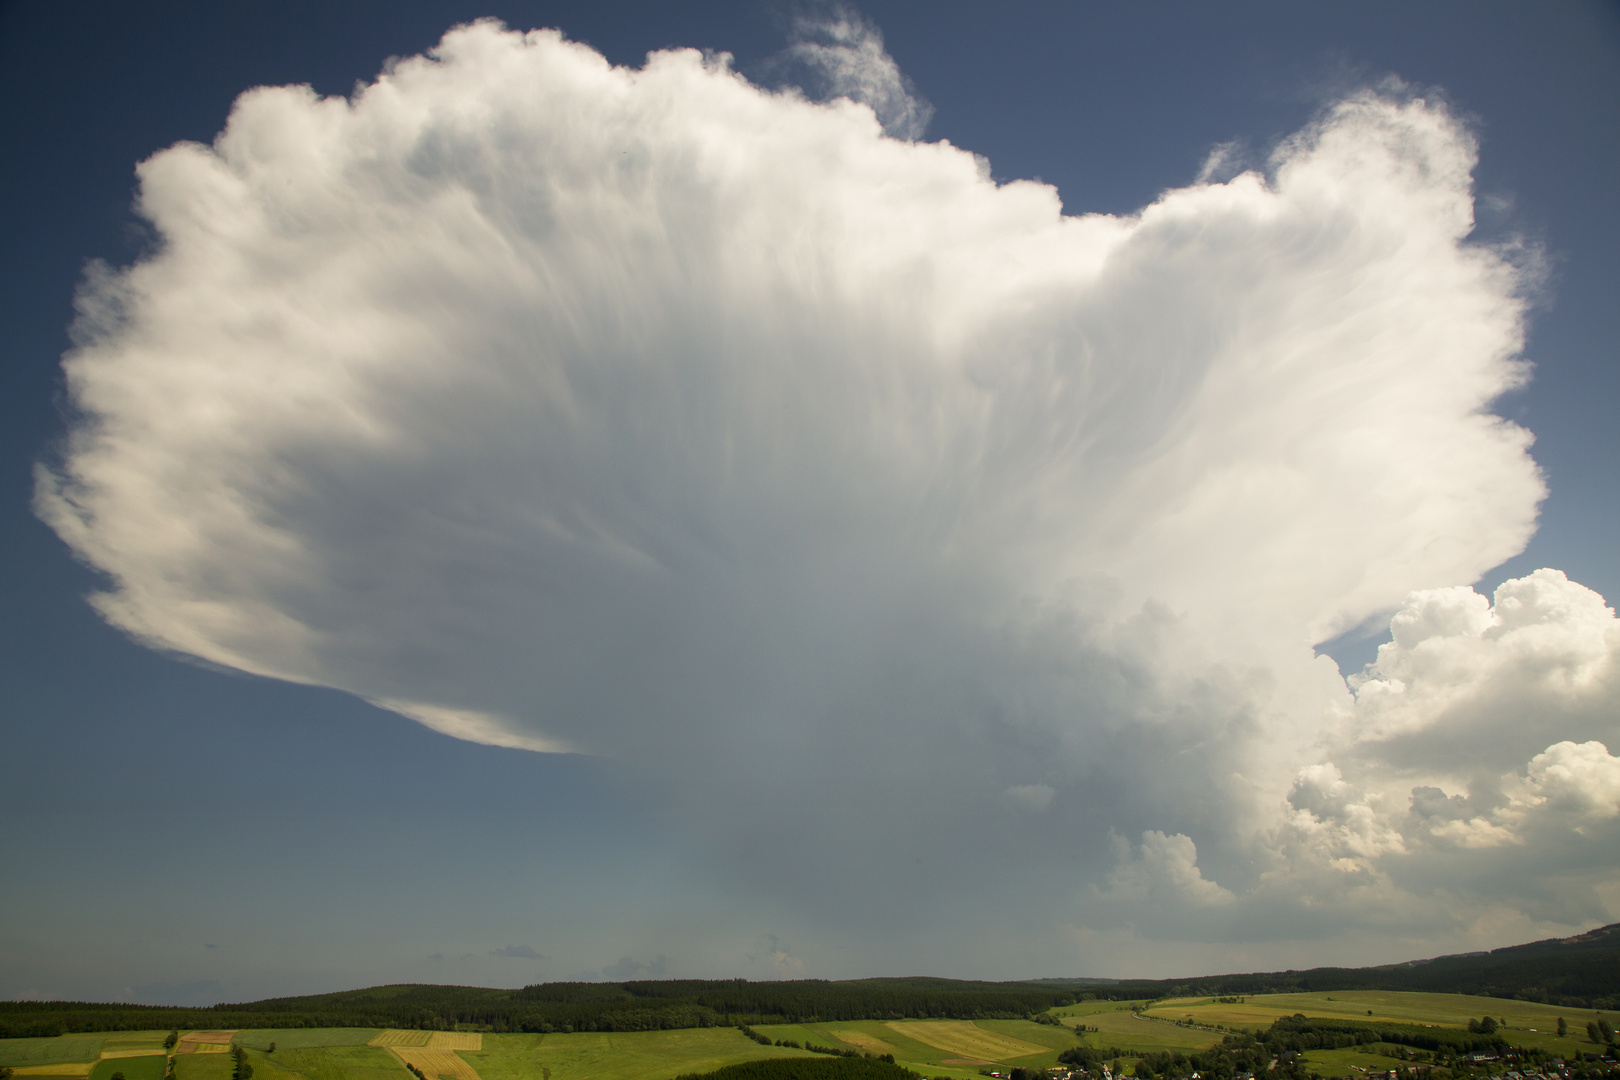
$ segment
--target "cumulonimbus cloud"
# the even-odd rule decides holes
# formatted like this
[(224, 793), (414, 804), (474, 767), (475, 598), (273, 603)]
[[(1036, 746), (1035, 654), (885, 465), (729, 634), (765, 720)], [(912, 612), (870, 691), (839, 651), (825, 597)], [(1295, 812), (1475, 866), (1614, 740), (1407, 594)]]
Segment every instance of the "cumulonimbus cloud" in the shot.
[[(526, 749), (575, 749), (619, 757), (660, 779), (700, 817), (717, 783), (756, 814), (724, 814), (726, 830), (794, 830), (808, 806), (821, 832), (877, 816), (922, 850), (1005, 813), (1029, 830), (1070, 828), (1084, 810), (1092, 881), (1147, 895), (1184, 883), (1202, 906), (1262, 884), (1238, 880), (1259, 846), (1344, 843), (1327, 820), (1355, 802), (1355, 763), (1375, 758), (1357, 716), (1392, 738), (1414, 738), (1456, 712), (1484, 660), (1421, 670), (1403, 701), (1376, 706), (1380, 685), (1429, 661), (1401, 622), (1460, 602), (1421, 592), (1397, 620), (1396, 652), (1352, 690), (1309, 646), (1402, 605), (1415, 592), (1467, 583), (1525, 546), (1544, 492), (1526, 431), (1489, 411), (1502, 393), (1524, 384), (1521, 273), (1507, 257), (1470, 241), (1475, 142), (1444, 106), (1400, 90), (1356, 93), (1277, 148), (1266, 172), (1168, 191), (1138, 214), (1063, 216), (1054, 190), (1029, 182), (996, 184), (984, 162), (845, 97), (822, 105), (738, 77), (725, 58), (672, 50), (625, 69), (555, 32), (463, 26), (346, 99), (262, 87), (243, 95), (214, 145), (178, 144), (139, 166), (141, 211), (162, 238), (151, 257), (123, 270), (93, 270), (81, 294), (75, 350), (64, 360), (75, 415), (64, 455), (39, 473), (37, 510), (109, 586), (93, 599), (111, 623), (154, 646), (286, 680), (343, 688), (455, 736)], [(826, 45), (857, 49), (905, 89), (872, 35)], [(789, 862), (745, 861), (757, 872), (791, 874)]]

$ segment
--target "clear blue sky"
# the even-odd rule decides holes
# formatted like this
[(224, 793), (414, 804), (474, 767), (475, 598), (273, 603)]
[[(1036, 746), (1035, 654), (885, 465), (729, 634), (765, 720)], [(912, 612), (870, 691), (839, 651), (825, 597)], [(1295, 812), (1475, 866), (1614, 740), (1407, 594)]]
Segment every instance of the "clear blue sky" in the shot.
[[(824, 492), (806, 480), (789, 507), (763, 495), (715, 510), (699, 459), (656, 454), (612, 428), (663, 399), (601, 407), (602, 442), (453, 439), (387, 463), (288, 436), (219, 483), (247, 485), (283, 467), (303, 494), (274, 506), (322, 574), (255, 587), (270, 607), (342, 643), (303, 661), (234, 637), (235, 666), (186, 655), (172, 602), (138, 616), (166, 650), (139, 645), (84, 602), (109, 583), (34, 513), (37, 463), (59, 467), (69, 429), (90, 430), (61, 374), (76, 291), (92, 259), (123, 268), (162, 249), (133, 208), (135, 164), (183, 140), (211, 143), (244, 89), (297, 83), (340, 98), (474, 17), (559, 30), (622, 66), (675, 46), (727, 52), (755, 85), (802, 84), (812, 98), (852, 87), (803, 48), (842, 46), (824, 10), (749, 3), (8, 4), (0, 6), (5, 231), (0, 504), (5, 679), (0, 680), (0, 995), (204, 1003), (403, 981), (509, 985), (563, 978), (1164, 975), (1394, 959), (1500, 945), (1620, 919), (1620, 781), (1593, 743), (1620, 753), (1619, 635), (1576, 593), (1534, 593), (1553, 630), (1511, 657), (1476, 632), (1444, 667), (1416, 647), (1387, 661), (1406, 703), (1360, 701), (1345, 718), (1299, 644), (1309, 628), (1388, 623), (1406, 590), (1497, 584), (1549, 566), (1612, 602), (1620, 592), (1620, 303), (1620, 9), (1611, 3), (863, 4), (858, 10), (931, 116), (920, 137), (980, 155), (995, 180), (1052, 184), (1066, 214), (1130, 215), (1196, 180), (1216, 147), (1233, 147), (1213, 181), (1267, 165), (1273, 150), (1358, 90), (1443, 111), (1455, 139), (1476, 138), (1473, 251), (1508, 251), (1516, 286), (1444, 285), (1456, 260), (1339, 272), (1390, 233), (1374, 209), (1300, 226), (1298, 277), (1222, 299), (1268, 268), (1223, 217), (1137, 249), (1143, 269), (1042, 323), (1026, 312), (1081, 289), (1062, 258), (1014, 246), (986, 188), (927, 217), (930, 186), (849, 232), (851, 244), (914, 213), (926, 240), (893, 240), (940, 275), (984, 273), (922, 329), (944, 328), (980, 298), (1009, 355), (1071, 323), (1158, 393), (1179, 393), (1159, 332), (1205, 295), (1216, 299), (1186, 327), (1280, 350), (1361, 325), (1387, 334), (1343, 358), (1338, 404), (1290, 404), (1277, 379), (1182, 403), (1188, 460), (1271, 438), (1291, 464), (1288, 425), (1312, 407), (1359, 447), (1390, 443), (1381, 475), (1301, 468), (1298, 492), (1261, 496), (1253, 541), (1328, 546), (1367, 523), (1353, 488), (1412, 485), (1423, 493), (1320, 572), (1348, 582), (1296, 606), (1288, 575), (1200, 563), (1148, 526), (1117, 550), (1065, 518), (1080, 490), (1132, 523), (1210, 490), (1216, 479), (1166, 480), (1124, 429), (1164, 417), (1104, 404), (1077, 430), (1114, 438), (1140, 494), (1035, 482), (995, 528), (960, 535), (1029, 539), (1027, 558), (938, 580), (882, 570), (922, 559), (882, 514), (883, 475)], [(491, 560), (483, 528), (457, 532), (421, 564), (352, 539), (415, 506), (464, 525), (462, 493), (491, 535), (505, 527), (476, 492), (504, 484), (501, 506), (545, 510), (505, 469), (527, 453), (603, 527), (657, 546), (710, 510), (678, 588), (621, 591), (594, 553)], [(1490, 406), (1529, 433), (1547, 493), (1529, 546), (1494, 566), (1480, 552), (1517, 550), (1529, 467), (1474, 446), (1464, 398), (1506, 370), (1487, 344), (1407, 389), (1431, 303), (1441, 351), (1515, 304), (1526, 295), (1530, 381)], [(718, 126), (754, 179), (765, 261), (795, 243), (789, 204), (860, 217), (886, 195), (873, 180), (770, 170), (811, 143), (785, 112), (764, 129)], [(693, 335), (734, 333), (840, 362), (870, 346), (715, 298), (634, 287), (607, 300), (692, 311)], [(590, 155), (554, 131), (519, 158), (506, 141), (446, 143), (447, 168), (503, 187), (514, 222), (536, 177)], [(521, 427), (521, 390), (425, 397), (420, 430)], [(698, 417), (747, 371), (683, 379), (680, 345), (617, 345), (580, 330), (586, 362), (640, 348)], [(346, 691), (497, 717), (498, 738), (450, 738)], [(777, 446), (857, 437), (827, 424), (854, 375), (776, 418)], [(948, 163), (887, 157), (876, 136), (837, 127), (852, 160), (954, 176)], [(201, 378), (157, 390), (139, 427), (210, 404)], [(156, 329), (157, 353), (191, 348), (222, 372), (251, 369), (252, 339), (240, 354)], [(975, 462), (1011, 455), (983, 489), (1039, 471), (1018, 440), (1040, 408)], [(888, 270), (846, 314), (854, 327), (904, 311)], [(143, 574), (255, 572), (254, 552), (221, 542), (210, 570), (154, 561)], [(1351, 675), (1389, 634), (1352, 630), (1324, 646)], [(1340, 282), (1382, 280), (1390, 296), (1345, 317)], [(611, 253), (624, 212), (604, 211), (577, 249)], [(1159, 609), (1185, 618), (1146, 653), (1129, 643)], [(424, 282), (447, 261), (407, 245), (401, 281)], [(1093, 407), (1037, 373), (1024, 388), (1063, 409)], [(544, 319), (518, 300), (490, 302), (520, 337)], [(1369, 915), (1308, 916), (1323, 895), (1359, 897)], [(460, 592), (415, 591), (426, 566), (476, 582)], [(115, 327), (103, 386), (140, 359)], [(676, 261), (696, 251), (673, 210), (659, 233)], [(554, 755), (484, 743), (555, 738), (591, 752)], [(1230, 649), (1218, 629), (1226, 615), (1272, 652)], [(529, 651), (587, 623), (562, 662)], [(763, 536), (795, 557), (726, 560)], [(316, 324), (314, 342), (337, 342), (360, 308)], [(423, 294), (455, 307), (473, 270)], [(1272, 485), (1263, 446), (1232, 467)], [(1035, 599), (1043, 617), (964, 614)], [(861, 590), (828, 589), (817, 573), (848, 566)], [(354, 192), (335, 229), (363, 220), (368, 202)], [(996, 352), (961, 360), (985, 386)], [(1314, 246), (1342, 225), (1352, 239), (1318, 258)], [(481, 328), (443, 331), (478, 356)], [(1213, 517), (1211, 551), (1242, 530)], [(992, 221), (970, 237), (953, 206)], [(1368, 362), (1414, 350), (1374, 381)], [(1321, 155), (1308, 167), (1358, 193)], [(1099, 601), (1088, 573), (1125, 583)], [(1455, 595), (1433, 625), (1461, 626)], [(385, 249), (358, 224), (355, 253)], [(948, 269), (980, 243), (979, 269)], [(1319, 524), (1342, 497), (1342, 526)]]

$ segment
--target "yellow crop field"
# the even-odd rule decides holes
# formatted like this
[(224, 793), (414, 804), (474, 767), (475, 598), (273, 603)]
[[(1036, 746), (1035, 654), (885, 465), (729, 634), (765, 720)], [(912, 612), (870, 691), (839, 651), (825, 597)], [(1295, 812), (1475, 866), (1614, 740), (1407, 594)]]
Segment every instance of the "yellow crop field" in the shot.
[(234, 1030), (199, 1030), (189, 1032), (181, 1036), (181, 1040), (203, 1044), (220, 1044), (229, 1045), (238, 1031)]
[(206, 1054), (217, 1053), (221, 1054), (230, 1052), (230, 1045), (225, 1043), (194, 1043), (192, 1049), (191, 1053)]
[[(1507, 1021), (1509, 1028), (1543, 1032), (1555, 1028), (1558, 1015), (1566, 1015), (1572, 1023), (1579, 1014), (1582, 1023), (1601, 1014), (1595, 1012), (1512, 1000), (1451, 994), (1377, 991), (1337, 991), (1330, 993), (1256, 994), (1243, 996), (1239, 1002), (1222, 1002), (1209, 998), (1175, 999), (1155, 1002), (1148, 1014), (1175, 1020), (1190, 1018), (1199, 1023), (1254, 1027), (1266, 1025), (1277, 1018), (1299, 1012), (1309, 1016), (1464, 1027), (1469, 1019), (1487, 1014)], [(1612, 1013), (1604, 1014), (1613, 1022), (1617, 1017)]]
[(95, 1062), (75, 1062), (73, 1063), (25, 1064), (14, 1067), (14, 1076), (18, 1078), (35, 1077), (88, 1077)]
[(427, 1076), (428, 1080), (480, 1080), (478, 1073), (453, 1051), (394, 1046), (389, 1049), (408, 1065), (413, 1065)]
[(889, 1043), (860, 1031), (852, 1029), (837, 1029), (830, 1031), (837, 1039), (865, 1052), (874, 1054), (895, 1053), (895, 1047)]
[(901, 1035), (957, 1055), (961, 1058), (994, 1062), (1048, 1052), (1049, 1048), (990, 1032), (978, 1027), (970, 1021), (898, 1021), (890, 1022), (886, 1026)]
[(134, 1049), (104, 1050), (101, 1055), (102, 1059), (123, 1059), (127, 1058), (164, 1055), (165, 1051), (161, 1048), (132, 1048)]
[(431, 1033), (426, 1045), (428, 1049), (458, 1051), (480, 1051), (482, 1047), (482, 1034), (478, 1032), (447, 1032), (441, 1031)]
[(414, 1030), (389, 1029), (381, 1032), (369, 1040), (366, 1045), (384, 1047), (427, 1047), (433, 1032)]

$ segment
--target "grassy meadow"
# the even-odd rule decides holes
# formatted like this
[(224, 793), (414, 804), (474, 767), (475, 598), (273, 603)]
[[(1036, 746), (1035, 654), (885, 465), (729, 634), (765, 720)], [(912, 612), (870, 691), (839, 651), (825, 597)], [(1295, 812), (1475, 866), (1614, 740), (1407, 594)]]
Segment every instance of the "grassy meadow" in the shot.
[(104, 1058), (95, 1063), (89, 1074), (89, 1080), (111, 1080), (115, 1073), (121, 1072), (127, 1080), (163, 1080), (166, 1064), (166, 1057), (162, 1052), (154, 1055), (150, 1054), (136, 1057)]
[(632, 1033), (518, 1034), (484, 1034), (481, 1051), (461, 1051), (459, 1055), (484, 1080), (664, 1080), (683, 1073), (711, 1071), (725, 1065), (771, 1057), (806, 1056), (806, 1052), (758, 1045), (733, 1028), (701, 1028)]
[(757, 1031), (771, 1038), (842, 1049), (853, 1049), (877, 1055), (893, 1054), (897, 1063), (929, 1076), (960, 1078), (979, 1077), (979, 1069), (991, 1065), (1016, 1065), (1031, 1068), (1055, 1066), (1059, 1052), (1077, 1044), (1072, 1030), (1020, 1020), (979, 1020), (884, 1021), (870, 1020), (788, 1025), (759, 1025)]
[[(1620, 1026), (1620, 1014), (1553, 1006), (1513, 1000), (1450, 994), (1377, 991), (1337, 991), (1330, 993), (1247, 995), (1235, 1003), (1223, 1003), (1211, 998), (1166, 999), (1154, 1003), (1143, 1015), (1174, 1021), (1189, 1020), (1199, 1025), (1233, 1028), (1264, 1028), (1277, 1018), (1300, 1013), (1314, 1017), (1465, 1028), (1470, 1020), (1489, 1015), (1507, 1023), (1496, 1033), (1514, 1046), (1539, 1048), (1566, 1056), (1596, 1049), (1585, 1037), (1586, 1022), (1602, 1018)], [(1568, 1022), (1570, 1035), (1560, 1040), (1555, 1031), (1560, 1015)]]
[[(757, 1026), (768, 1038), (893, 1056), (897, 1063), (930, 1077), (977, 1080), (981, 1067), (1052, 1067), (1061, 1052), (1081, 1041), (1100, 1049), (1119, 1047), (1128, 1061), (1136, 1053), (1165, 1050), (1188, 1052), (1218, 1043), (1226, 1030), (1266, 1028), (1277, 1017), (1293, 1015), (1461, 1028), (1486, 1013), (1505, 1023), (1497, 1033), (1513, 1044), (1569, 1055), (1594, 1048), (1585, 1038), (1585, 1023), (1602, 1018), (1620, 1027), (1620, 1015), (1461, 995), (1363, 991), (1254, 995), (1224, 1002), (1206, 997), (1137, 1002), (1087, 1002), (1051, 1010), (1062, 1026), (1022, 1020), (874, 1020)], [(732, 1028), (700, 1028), (626, 1033), (464, 1034), (358, 1028), (291, 1028), (241, 1031), (234, 1042), (249, 1051), (255, 1080), (414, 1080), (404, 1065), (417, 1064), (431, 1080), (663, 1080), (749, 1061), (814, 1056), (808, 1050), (758, 1044)], [(117, 1071), (127, 1080), (162, 1080), (167, 1059), (161, 1048), (166, 1031), (142, 1031), (0, 1040), (0, 1066), (13, 1068), (17, 1080), (110, 1080)], [(1375, 1046), (1309, 1052), (1309, 1067), (1327, 1077), (1397, 1067), (1394, 1047)], [(225, 1044), (193, 1046), (214, 1051), (175, 1054), (176, 1080), (231, 1080), (232, 1061)], [(1570, 1035), (1560, 1040), (1555, 1033), (1558, 1016), (1567, 1019)], [(1098, 1029), (1077, 1037), (1075, 1023)]]
[[(1144, 1051), (1190, 1051), (1205, 1048), (1219, 1042), (1222, 1034), (1191, 1028), (1179, 1027), (1160, 1018), (1146, 1019), (1134, 1013), (1147, 1002), (1092, 1001), (1049, 1010), (1070, 1028), (1077, 1023), (1099, 1030), (1084, 1035), (1086, 1043), (1100, 1050), (1113, 1046)], [(1179, 1015), (1167, 1019), (1180, 1020)]]
[(56, 1038), (29, 1038), (0, 1040), (0, 1067), (12, 1067), (19, 1076), (25, 1075), (25, 1067), (50, 1064), (94, 1061), (100, 1056), (102, 1045), (110, 1037), (102, 1034), (88, 1035), (69, 1035)]

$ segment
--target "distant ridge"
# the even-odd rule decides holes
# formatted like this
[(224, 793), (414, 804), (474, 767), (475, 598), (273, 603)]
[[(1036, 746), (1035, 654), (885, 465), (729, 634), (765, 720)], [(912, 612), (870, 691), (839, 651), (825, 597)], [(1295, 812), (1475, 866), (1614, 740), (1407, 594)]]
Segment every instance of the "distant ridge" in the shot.
[(493, 1031), (628, 1031), (810, 1021), (930, 1018), (973, 1019), (1030, 1017), (1084, 997), (1121, 1000), (1168, 997), (1362, 989), (1454, 993), (1511, 998), (1579, 1008), (1620, 1008), (1620, 923), (1576, 935), (1477, 953), (1457, 954), (1368, 968), (1325, 968), (1159, 980), (1043, 979), (1001, 983), (921, 977), (755, 982), (740, 979), (536, 984), (518, 990), (409, 984), (200, 1008), (177, 1008), (106, 1003), (31, 1001), (0, 1002), (0, 1038), (131, 1029), (184, 1028), (384, 1027), (442, 1029), (470, 1023)]
[(1162, 980), (1071, 980), (1065, 985), (1107, 987), (1111, 992), (1156, 993), (1166, 996), (1212, 993), (1216, 994), (1366, 989), (1457, 993), (1517, 999), (1574, 1007), (1611, 1008), (1620, 1002), (1620, 924), (1611, 924), (1580, 934), (1480, 952), (1462, 953), (1365, 968), (1327, 967), (1277, 972), (1221, 975)]

